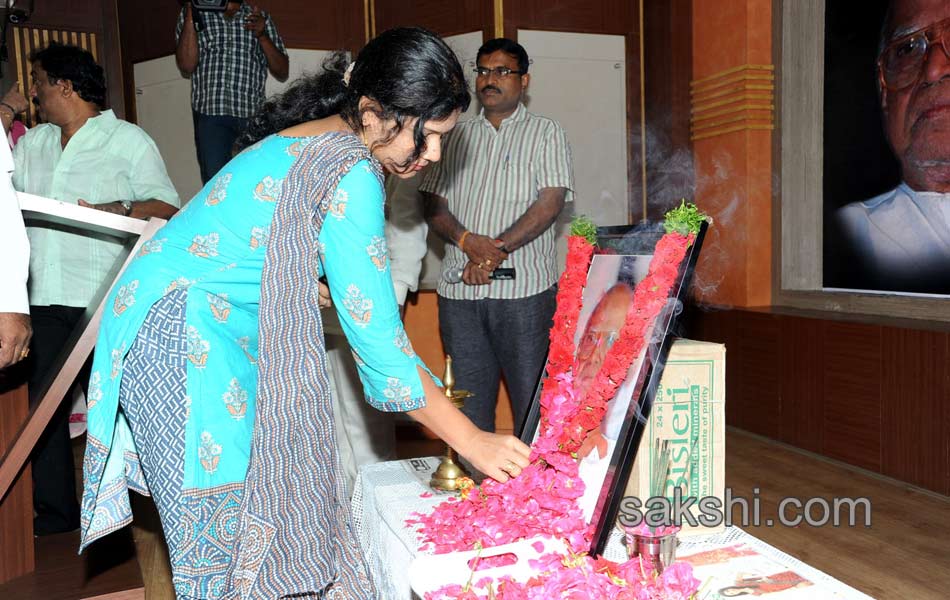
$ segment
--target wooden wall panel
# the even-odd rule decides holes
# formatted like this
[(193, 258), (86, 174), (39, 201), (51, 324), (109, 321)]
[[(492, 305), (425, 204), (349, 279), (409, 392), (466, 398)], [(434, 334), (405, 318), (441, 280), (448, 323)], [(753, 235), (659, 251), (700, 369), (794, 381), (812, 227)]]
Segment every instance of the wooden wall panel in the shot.
[(121, 0), (101, 0), (101, 17), (103, 25), (101, 45), (104, 51), (99, 60), (105, 72), (107, 87), (107, 103), (117, 117), (123, 119), (127, 118), (125, 102), (125, 78), (123, 70), (122, 50), (119, 27), (118, 10), (118, 4)]
[(950, 389), (947, 366), (950, 362), (950, 337), (948, 333), (901, 329), (885, 327), (882, 338), (882, 472), (887, 475), (950, 495), (950, 479), (947, 440), (950, 434), (943, 419), (945, 407), (950, 406)]
[(503, 5), (504, 15), (504, 28), (507, 37), (514, 37), (518, 28), (528, 29), (626, 35), (635, 31), (636, 17), (638, 1), (602, 0), (594, 2), (586, 0), (506, 0)]
[(175, 53), (175, 30), (180, 7), (177, 2), (119, 2), (117, 7), (124, 62), (128, 63), (130, 67), (135, 63), (162, 57)]
[(443, 36), (449, 36), (482, 30), (486, 40), (493, 37), (493, 0), (459, 0), (455, 2), (446, 2), (438, 0), (420, 0), (410, 3), (393, 0), (374, 0), (375, 28), (377, 33), (399, 26), (418, 26), (427, 28)]
[[(726, 413), (728, 423), (823, 455), (950, 496), (950, 330), (924, 322), (840, 322), (833, 313), (784, 314), (780, 309), (708, 311), (692, 309), (687, 313), (685, 334), (691, 338), (723, 343), (727, 346)], [(774, 434), (775, 404), (778, 408), (778, 432)], [(777, 400), (767, 388), (770, 384), (778, 389)]]
[(874, 471), (880, 471), (881, 463), (881, 327), (859, 324), (830, 322), (824, 327), (822, 343), (825, 366), (824, 376), (823, 451), (828, 456)]
[[(25, 28), (30, 31), (40, 32), (39, 38), (31, 36), (32, 48), (42, 48), (55, 38), (53, 32), (69, 32), (65, 39), (61, 38), (55, 41), (83, 46), (93, 50), (97, 60), (105, 71), (107, 87), (107, 107), (113, 109), (120, 118), (125, 117), (125, 108), (121, 57), (115, 13), (116, 0), (44, 0), (35, 3), (35, 9)], [(24, 28), (10, 26), (7, 31), (7, 40), (11, 62), (8, 68), (15, 68), (16, 32)], [(85, 42), (77, 36), (84, 32), (87, 38)], [(23, 73), (17, 73), (22, 83), (24, 79)], [(42, 38), (42, 32), (50, 32), (46, 38)], [(23, 91), (28, 91), (28, 85)]]
[(680, 198), (693, 199), (695, 191), (695, 171), (692, 164), (689, 126), (690, 122), (690, 97), (689, 82), (692, 78), (692, 40), (689, 34), (692, 28), (691, 0), (644, 1), (644, 44), (645, 78), (644, 85), (646, 122), (648, 126), (646, 177), (648, 193), (648, 213), (651, 218), (656, 218), (680, 202)]
[(102, 8), (103, 1), (114, 1), (112, 0), (39, 0), (34, 2), (34, 11), (29, 21), (30, 25), (53, 29), (70, 29), (95, 31), (101, 33), (103, 29)]
[(122, 61), (121, 69), (126, 120), (137, 122), (135, 97), (134, 64), (173, 54), (176, 48), (175, 37), (175, 29), (180, 7), (177, 2), (163, 2), (133, 3), (119, 1), (116, 6)]
[(751, 313), (737, 322), (736, 340), (733, 347), (738, 351), (731, 353), (733, 367), (744, 374), (737, 382), (731, 410), (727, 401), (727, 422), (730, 410), (741, 428), (773, 438), (779, 438), (781, 411), (781, 398), (775, 366), (781, 364), (780, 321), (771, 315)]
[(815, 452), (821, 452), (823, 440), (822, 430), (824, 400), (823, 381), (822, 322), (812, 319), (790, 317), (781, 319), (781, 360), (777, 369), (781, 400), (779, 440)]
[(333, 0), (317, 2), (310, 0), (266, 0), (255, 3), (270, 13), (287, 47), (323, 50), (346, 49), (352, 51), (358, 50), (365, 42), (365, 20), (363, 2), (359, 0)]
[[(34, 567), (32, 483), (30, 466), (27, 465), (4, 498), (0, 498), (0, 584), (33, 571)], [(21, 426), (29, 415), (27, 389), (25, 384), (14, 387), (14, 381), (22, 381), (21, 372), (5, 381), (4, 376), (18, 371), (15, 367), (5, 374), (0, 370), (0, 457), (2, 457), (15, 440)]]
[[(326, 50), (343, 49), (356, 50), (365, 42), (365, 21), (362, 0), (338, 0), (323, 2), (314, 2), (310, 0), (260, 0), (253, 3), (269, 13), (287, 47)], [(170, 1), (145, 3), (120, 1), (118, 5), (123, 47), (126, 57), (132, 64), (172, 54), (175, 50), (175, 29), (179, 11), (179, 3)]]

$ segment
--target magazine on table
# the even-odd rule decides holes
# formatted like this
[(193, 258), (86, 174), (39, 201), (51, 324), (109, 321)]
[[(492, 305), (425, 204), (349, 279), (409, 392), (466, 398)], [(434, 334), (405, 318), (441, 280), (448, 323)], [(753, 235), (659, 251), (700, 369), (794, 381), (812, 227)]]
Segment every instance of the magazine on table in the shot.
[(789, 600), (821, 598), (836, 598), (841, 596), (831, 590), (821, 589), (821, 585), (810, 580), (785, 565), (761, 554), (751, 546), (740, 542), (716, 549), (699, 551), (691, 554), (686, 551), (677, 553), (677, 558), (690, 563), (693, 568), (694, 576), (702, 582), (698, 595), (698, 600), (716, 600), (730, 598), (767, 598), (771, 600)]

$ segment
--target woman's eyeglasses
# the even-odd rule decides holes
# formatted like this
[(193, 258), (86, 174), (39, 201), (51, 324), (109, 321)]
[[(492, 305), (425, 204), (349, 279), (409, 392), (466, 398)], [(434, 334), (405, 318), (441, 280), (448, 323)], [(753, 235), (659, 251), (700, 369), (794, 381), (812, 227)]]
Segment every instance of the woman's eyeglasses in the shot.
[(504, 78), (511, 74), (523, 74), (523, 71), (515, 70), (505, 67), (499, 67), (491, 68), (478, 66), (472, 70), (480, 77), (487, 77), (493, 74), (499, 78)]
[(882, 86), (891, 91), (898, 91), (915, 83), (918, 79), (932, 47), (936, 46), (941, 48), (950, 60), (950, 47), (947, 42), (950, 37), (950, 19), (945, 19), (930, 26), (910, 33), (891, 41), (882, 52), (878, 61), (879, 75)]

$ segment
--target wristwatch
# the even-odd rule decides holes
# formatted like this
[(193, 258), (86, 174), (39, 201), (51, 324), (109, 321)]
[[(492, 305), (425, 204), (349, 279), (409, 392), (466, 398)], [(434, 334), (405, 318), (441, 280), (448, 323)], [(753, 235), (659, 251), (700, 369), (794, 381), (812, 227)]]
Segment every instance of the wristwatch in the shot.
[(120, 200), (118, 201), (124, 210), (124, 216), (130, 216), (132, 209), (132, 201), (128, 200)]

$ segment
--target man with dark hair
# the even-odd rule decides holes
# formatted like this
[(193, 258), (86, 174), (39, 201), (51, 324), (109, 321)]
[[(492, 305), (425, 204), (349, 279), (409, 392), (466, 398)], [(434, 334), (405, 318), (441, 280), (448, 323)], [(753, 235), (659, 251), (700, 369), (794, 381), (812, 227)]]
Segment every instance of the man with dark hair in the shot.
[(192, 79), (192, 105), (195, 141), (202, 181), (206, 183), (230, 160), (235, 141), (246, 127), (248, 118), (257, 112), (264, 98), (265, 83), (268, 71), (281, 82), (288, 78), (289, 63), (286, 49), (270, 16), (256, 7), (239, 0), (227, 2), (225, 12), (195, 10), (187, 0), (180, 13), (176, 30), (176, 62), (183, 75)]
[[(112, 213), (143, 219), (153, 216), (168, 218), (176, 212), (180, 202), (155, 143), (141, 128), (116, 118), (111, 110), (101, 111), (107, 93), (103, 71), (89, 52), (77, 47), (54, 43), (30, 56), (32, 65), (30, 95), (48, 121), (33, 128), (18, 141), (13, 153), (15, 165), (13, 184), (17, 190)], [(69, 228), (36, 226), (28, 228), (31, 250), (29, 286), (33, 331), (30, 377), (31, 401), (38, 401), (36, 395), (80, 318), (106, 280), (124, 245), (113, 237), (89, 235)], [(39, 444), (33, 458), (35, 531), (38, 535), (74, 530), (80, 525), (68, 428), (68, 406), (63, 405)], [(16, 113), (26, 106), (26, 99), (9, 97), (12, 106), (0, 106)]]
[[(485, 43), (477, 54), (476, 91), (483, 110), (477, 118), (460, 124), (445, 139), (443, 160), (435, 164), (419, 189), (426, 193), (426, 215), (429, 226), (447, 241), (444, 263), (462, 269), (463, 286), (440, 282), (438, 288), (441, 335), (446, 352), (453, 357), (458, 388), (473, 391), (475, 396), (467, 400), (463, 410), (482, 430), (495, 431), (495, 412), (500, 378), (503, 373), (512, 403), (515, 429), (522, 425), (543, 367), (555, 305), (555, 284), (558, 276), (554, 224), (566, 201), (571, 201), (573, 181), (570, 151), (565, 133), (554, 120), (529, 113), (521, 101), (530, 81), (528, 55), (520, 44), (501, 37)], [(515, 268), (516, 279), (492, 280), (492, 272), (502, 264)]]
[(838, 211), (839, 223), (858, 267), (863, 270), (869, 288), (898, 291), (950, 293), (950, 3), (945, 0), (893, 0), (883, 29), (878, 64), (880, 94), (886, 137), (901, 167), (903, 181), (897, 188), (866, 201), (849, 204)]

